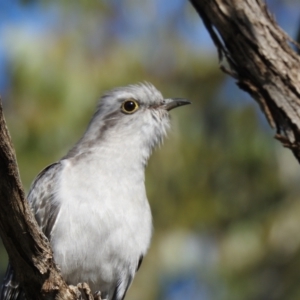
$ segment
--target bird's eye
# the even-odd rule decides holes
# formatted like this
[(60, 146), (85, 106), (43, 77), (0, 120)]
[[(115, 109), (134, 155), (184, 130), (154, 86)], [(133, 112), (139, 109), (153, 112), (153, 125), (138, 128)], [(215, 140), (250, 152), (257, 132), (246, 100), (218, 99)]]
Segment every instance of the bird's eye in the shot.
[(124, 113), (131, 114), (135, 112), (139, 107), (139, 105), (137, 101), (133, 99), (127, 99), (129, 100), (125, 100), (122, 104), (121, 108)]

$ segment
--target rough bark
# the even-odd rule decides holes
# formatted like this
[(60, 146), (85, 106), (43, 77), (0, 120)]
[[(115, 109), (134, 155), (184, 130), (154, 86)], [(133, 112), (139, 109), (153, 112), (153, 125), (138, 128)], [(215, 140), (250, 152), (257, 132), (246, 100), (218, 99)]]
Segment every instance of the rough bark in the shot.
[[(291, 149), (299, 162), (300, 160), (300, 60), (298, 54), (291, 48), (292, 40), (277, 24), (273, 17), (268, 11), (265, 3), (260, 0), (189, 0), (192, 4), (202, 19), (218, 50), (222, 70), (235, 78), (238, 86), (247, 92), (257, 101), (272, 127), (276, 129), (276, 138), (281, 141), (284, 146)], [(229, 67), (223, 66), (223, 57), (227, 60)]]
[(89, 292), (88, 285), (83, 285), (79, 286), (80, 288), (68, 286), (62, 278), (58, 269), (53, 260), (53, 254), (47, 239), (39, 229), (25, 197), (20, 178), (15, 154), (11, 140), (5, 121), (3, 114), (1, 100), (0, 101), (0, 234), (9, 256), (9, 259), (28, 298), (29, 299), (41, 299), (72, 300), (81, 298), (81, 292), (85, 295), (86, 299), (94, 299)]

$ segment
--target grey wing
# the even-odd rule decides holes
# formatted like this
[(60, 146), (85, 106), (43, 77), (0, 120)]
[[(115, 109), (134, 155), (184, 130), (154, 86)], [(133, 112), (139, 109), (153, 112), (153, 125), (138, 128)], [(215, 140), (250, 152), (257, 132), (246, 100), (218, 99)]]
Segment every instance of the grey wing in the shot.
[(51, 232), (56, 220), (57, 215), (59, 210), (58, 202), (54, 200), (56, 194), (58, 181), (61, 172), (62, 166), (60, 162), (58, 162), (48, 166), (42, 171), (39, 174), (33, 183), (30, 189), (28, 196), (28, 200), (30, 204), (31, 208), (36, 219), (38, 224), (42, 230), (49, 240), (51, 240)]
[[(62, 167), (60, 161), (47, 167), (42, 171), (39, 174), (34, 181), (29, 191), (28, 198), (31, 208), (39, 226), (47, 237), (51, 240), (51, 232), (58, 213), (58, 206), (53, 199), (55, 195), (56, 185)], [(0, 291), (0, 300), (26, 300), (25, 296), (15, 276), (14, 271), (9, 263)]]

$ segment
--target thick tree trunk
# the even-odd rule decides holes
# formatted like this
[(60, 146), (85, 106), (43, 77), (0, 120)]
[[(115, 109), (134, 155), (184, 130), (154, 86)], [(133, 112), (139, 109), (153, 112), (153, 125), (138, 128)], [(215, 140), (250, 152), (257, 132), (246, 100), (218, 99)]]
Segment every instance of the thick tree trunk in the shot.
[[(277, 133), (275, 137), (286, 147), (290, 148), (300, 162), (300, 59), (297, 53), (290, 47), (293, 42), (278, 25), (268, 11), (265, 3), (260, 0), (189, 0), (192, 4), (202, 19), (218, 50), (222, 70), (236, 79), (238, 86), (247, 92), (257, 101), (272, 127), (276, 129)], [(229, 69), (223, 65), (223, 58), (226, 58), (229, 64)]]

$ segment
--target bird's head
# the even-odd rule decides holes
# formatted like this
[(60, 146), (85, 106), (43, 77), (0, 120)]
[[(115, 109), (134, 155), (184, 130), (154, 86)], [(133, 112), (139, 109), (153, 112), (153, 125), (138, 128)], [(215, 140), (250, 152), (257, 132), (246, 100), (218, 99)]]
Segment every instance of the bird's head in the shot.
[(97, 109), (90, 123), (85, 136), (91, 138), (95, 141), (119, 140), (124, 142), (124, 148), (131, 141), (141, 147), (145, 146), (150, 154), (152, 149), (163, 140), (169, 125), (169, 111), (174, 108), (191, 103), (185, 99), (175, 98), (164, 99), (161, 93), (150, 83), (143, 83), (141, 84), (132, 85), (116, 88), (105, 93), (98, 104)]

